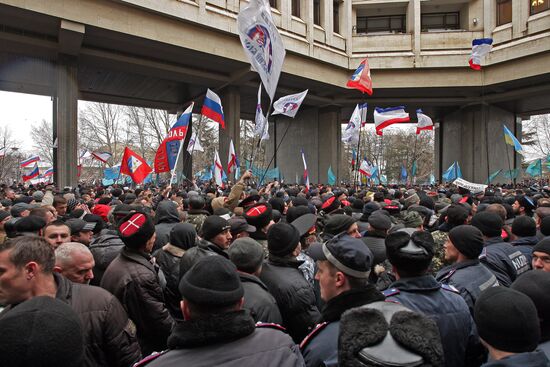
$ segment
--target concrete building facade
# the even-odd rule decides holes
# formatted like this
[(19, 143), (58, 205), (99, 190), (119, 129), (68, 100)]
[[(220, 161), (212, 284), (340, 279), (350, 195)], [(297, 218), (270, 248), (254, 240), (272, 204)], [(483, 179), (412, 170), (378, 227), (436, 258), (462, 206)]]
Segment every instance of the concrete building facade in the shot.
[[(273, 124), (268, 150), (273, 150), (290, 123), (289, 131), (277, 154), (276, 161), (286, 178), (301, 170), (300, 147), (307, 151), (312, 182), (325, 182), (329, 164), (338, 176), (341, 168), (340, 124), (347, 122), (355, 103), (368, 101), (370, 122), (374, 106), (406, 105), (414, 121), (414, 111), (420, 107), (440, 124), (436, 132), (436, 176), (456, 159), (460, 162), (466, 179), (479, 182), (485, 180), (489, 171), (509, 168), (504, 155), (507, 151), (515, 168), (519, 166), (519, 158), (507, 150), (502, 139), (502, 123), (519, 135), (521, 119), (530, 114), (550, 111), (550, 10), (547, 0), (391, 0), (271, 0), (273, 18), (280, 31), (287, 53), (276, 97), (306, 89), (310, 91), (296, 119), (277, 118)], [(220, 133), (221, 157), (226, 156), (230, 136), (238, 145), (239, 118), (253, 118), (259, 77), (250, 68), (238, 39), (236, 17), (248, 1), (230, 0), (0, 0), (0, 89), (54, 96), (54, 125), (59, 147), (56, 153), (57, 181), (60, 185), (75, 184), (76, 131), (77, 99), (180, 110), (191, 101), (200, 102), (207, 87), (220, 92), (226, 113), (227, 129)], [(343, 86), (364, 57), (369, 59), (375, 92), (368, 98)], [(482, 71), (471, 71), (468, 66), (472, 39), (483, 37), (494, 38), (493, 52), (485, 59)]]

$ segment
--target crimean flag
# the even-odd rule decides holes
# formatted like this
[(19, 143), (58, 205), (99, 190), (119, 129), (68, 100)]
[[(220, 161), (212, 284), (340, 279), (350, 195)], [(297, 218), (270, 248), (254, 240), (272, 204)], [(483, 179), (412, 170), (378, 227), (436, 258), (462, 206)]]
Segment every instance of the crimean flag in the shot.
[(302, 148), (301, 152), (302, 160), (303, 160), (304, 170), (303, 176), (306, 189), (306, 192), (309, 192), (310, 186), (310, 184), (308, 170), (305, 155), (305, 154)]
[(40, 157), (37, 155), (35, 155), (19, 163), (21, 168), (26, 167), (32, 164), (32, 163), (36, 163), (36, 162), (40, 161)]
[(120, 169), (120, 173), (130, 176), (133, 181), (137, 184), (141, 183), (152, 171), (152, 170), (144, 158), (140, 156), (127, 147), (126, 147), (123, 155)]
[(492, 47), (493, 39), (491, 38), (483, 38), (481, 39), (474, 39), (472, 42), (472, 53), (470, 57), (469, 62), (470, 67), (474, 70), (481, 70), (481, 63), (483, 58), (491, 51)]
[(223, 109), (220, 97), (215, 93), (208, 88), (207, 91), (202, 108), (201, 113), (204, 116), (220, 124), (223, 129), (225, 129), (225, 125)]
[(39, 169), (37, 163), (35, 162), (33, 169), (27, 174), (23, 174), (22, 177), (24, 182), (28, 181), (39, 176)]
[(230, 141), (228, 157), (228, 161), (227, 170), (228, 174), (231, 174), (233, 168), (234, 169), (235, 168), (237, 163), (237, 159), (235, 150), (232, 138)]
[(191, 119), (194, 103), (191, 103), (188, 107), (171, 127), (167, 135), (159, 146), (156, 153), (154, 161), (154, 168), (156, 173), (168, 172), (174, 169), (178, 154), (180, 150), (180, 144), (182, 144), (187, 132), (190, 119)]
[(93, 158), (98, 160), (104, 163), (108, 163), (107, 162), (112, 156), (112, 154), (108, 152), (103, 152), (95, 151), (97, 152), (92, 152), (91, 155)]
[(374, 113), (374, 117), (376, 133), (378, 135), (382, 135), (382, 130), (387, 127), (393, 124), (409, 122), (410, 120), (409, 113), (405, 112), (405, 106), (398, 106), (396, 107), (382, 108), (376, 107)]
[(422, 109), (417, 109), (416, 114), (417, 112), (417, 117), (418, 121), (416, 130), (416, 134), (420, 134), (421, 131), (429, 130), (433, 130), (433, 122), (431, 118), (427, 115), (423, 113)]
[(520, 142), (519, 141), (509, 129), (504, 125), (503, 124), (504, 136), (506, 144), (513, 146), (515, 151), (520, 154), (523, 154), (523, 148)]
[(351, 88), (357, 89), (364, 93), (366, 93), (371, 96), (373, 92), (372, 87), (372, 82), (369, 65), (366, 57), (360, 64), (353, 74), (348, 82), (347, 81), (346, 87)]

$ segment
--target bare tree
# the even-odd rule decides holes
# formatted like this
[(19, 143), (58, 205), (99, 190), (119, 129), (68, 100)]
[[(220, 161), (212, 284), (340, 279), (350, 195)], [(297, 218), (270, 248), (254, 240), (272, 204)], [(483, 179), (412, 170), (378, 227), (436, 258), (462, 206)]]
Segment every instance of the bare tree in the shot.
[(4, 156), (0, 158), (0, 182), (5, 183), (10, 183), (14, 180), (18, 180), (18, 169), (19, 163), (23, 156), (18, 151), (19, 142), (13, 138), (12, 130), (6, 126), (2, 128), (0, 128), (0, 149), (3, 149)]
[(42, 161), (46, 161), (53, 164), (53, 125), (49, 122), (43, 119), (42, 119), (40, 123), (36, 125), (32, 125), (31, 130), (31, 136), (33, 140), (33, 147), (38, 153)]
[(538, 158), (550, 156), (550, 115), (540, 115), (534, 116), (528, 121), (524, 122), (522, 136), (522, 144), (526, 145), (531, 153)]

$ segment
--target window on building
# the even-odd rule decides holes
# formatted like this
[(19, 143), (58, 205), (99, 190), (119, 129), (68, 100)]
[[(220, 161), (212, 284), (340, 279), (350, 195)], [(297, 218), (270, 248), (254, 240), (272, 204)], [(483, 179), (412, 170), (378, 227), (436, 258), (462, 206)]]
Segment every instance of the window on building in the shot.
[(512, 0), (497, 0), (497, 26), (513, 22), (512, 21)]
[(390, 16), (375, 16), (357, 17), (357, 33), (405, 33), (405, 25), (406, 27), (405, 15), (394, 15)]
[(317, 25), (321, 26), (321, 0), (313, 0), (313, 8), (314, 24)]
[(531, 15), (539, 13), (543, 11), (548, 10), (550, 9), (550, 0), (529, 0), (530, 2), (530, 13)]
[(300, 17), (300, 0), (292, 0), (291, 3), (292, 7), (291, 11), (293, 16), (298, 17)]
[(460, 29), (460, 12), (449, 12), (447, 13), (429, 13), (421, 15), (421, 25), (422, 31), (435, 30), (453, 30)]
[(340, 31), (340, 2), (337, 0), (338, 1), (333, 1), (333, 32), (335, 33), (339, 33)]
[(276, 10), (277, 6), (277, 0), (269, 0), (269, 1), (271, 8), (275, 8)]

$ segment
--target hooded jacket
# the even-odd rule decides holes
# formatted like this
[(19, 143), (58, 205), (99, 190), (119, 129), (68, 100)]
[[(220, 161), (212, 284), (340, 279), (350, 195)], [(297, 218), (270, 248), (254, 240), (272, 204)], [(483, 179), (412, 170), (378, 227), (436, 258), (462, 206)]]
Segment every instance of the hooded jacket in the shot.
[(105, 271), (109, 265), (119, 254), (124, 246), (124, 244), (115, 230), (105, 230), (103, 234), (96, 238), (90, 243), (89, 248), (94, 258), (95, 264), (93, 269), (94, 277), (91, 282), (92, 285), (99, 285)]
[(157, 236), (154, 244), (153, 251), (157, 250), (168, 243), (170, 239), (170, 232), (174, 225), (180, 222), (179, 212), (178, 212), (176, 203), (168, 200), (164, 200), (159, 203), (155, 213), (155, 232)]

